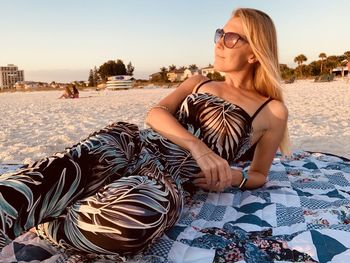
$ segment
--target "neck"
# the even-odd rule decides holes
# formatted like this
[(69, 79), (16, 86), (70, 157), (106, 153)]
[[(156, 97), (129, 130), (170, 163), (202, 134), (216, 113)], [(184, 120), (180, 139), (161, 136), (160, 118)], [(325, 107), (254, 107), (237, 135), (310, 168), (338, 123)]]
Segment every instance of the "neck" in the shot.
[(244, 90), (249, 91), (255, 90), (254, 83), (253, 75), (250, 71), (249, 73), (242, 75), (243, 74), (231, 73), (226, 73), (225, 76), (225, 81), (227, 85), (233, 88), (236, 88)]

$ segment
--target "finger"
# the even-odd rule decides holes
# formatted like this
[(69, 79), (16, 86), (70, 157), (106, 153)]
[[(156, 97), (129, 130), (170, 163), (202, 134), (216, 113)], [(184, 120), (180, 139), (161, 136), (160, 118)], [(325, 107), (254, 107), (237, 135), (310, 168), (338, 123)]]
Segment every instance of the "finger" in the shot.
[(215, 186), (210, 188), (211, 191), (220, 192), (220, 188), (219, 181)]
[(223, 167), (223, 172), (225, 176), (225, 180), (224, 185), (222, 191), (231, 185), (231, 171), (230, 166), (229, 166), (227, 161), (225, 161), (225, 163)]
[(195, 186), (200, 188), (206, 190), (210, 191), (210, 187), (205, 183), (198, 183), (200, 184), (196, 184)]
[(198, 183), (193, 185), (196, 187), (203, 188), (208, 188), (208, 185), (205, 183)]
[(225, 167), (224, 162), (220, 167), (219, 174), (220, 178), (219, 183), (220, 181), (219, 187), (220, 192), (221, 190), (222, 192), (224, 188), (225, 188), (227, 180), (227, 176)]
[(193, 177), (198, 178), (205, 178), (205, 176), (203, 172), (202, 171), (197, 174), (194, 174)]
[(233, 186), (232, 185), (232, 178), (231, 169), (229, 165), (227, 165), (226, 170), (227, 178), (228, 178), (226, 186), (226, 188), (229, 187)]
[(218, 168), (219, 168), (218, 174), (219, 178), (219, 183), (220, 183), (218, 187), (220, 191), (224, 190), (225, 186), (226, 187), (228, 179), (227, 171), (227, 167), (228, 165), (227, 161), (221, 158), (219, 160), (219, 164)]
[(211, 176), (211, 172), (210, 169), (207, 169), (203, 171), (204, 175), (205, 180), (206, 178), (206, 183), (209, 185), (211, 185), (211, 180), (212, 180)]
[(201, 184), (206, 183), (206, 179), (204, 178), (196, 178), (198, 179), (194, 179), (193, 182), (195, 184)]
[(199, 187), (200, 188), (207, 191), (211, 191), (210, 187), (206, 184), (203, 185), (197, 187)]
[(227, 180), (226, 183), (225, 188), (233, 186), (232, 185), (232, 175), (230, 166), (228, 162), (226, 160), (225, 172), (227, 176), (227, 178), (226, 176)]
[(212, 167), (211, 163), (207, 163), (205, 167), (202, 170), (203, 173), (205, 178), (206, 178), (206, 181), (209, 186), (212, 184), (212, 179), (213, 181), (212, 177), (211, 168), (212, 170), (211, 165)]
[(221, 190), (220, 182), (218, 182), (214, 187), (212, 190), (218, 192), (222, 191)]
[(208, 164), (208, 160), (204, 160), (208, 158), (206, 157), (203, 158), (199, 160), (201, 161), (197, 161), (197, 163), (201, 170), (198, 174), (194, 175), (197, 177), (202, 177), (206, 178), (208, 185), (210, 184), (211, 178), (210, 168)]
[(209, 184), (213, 187), (215, 187), (216, 184), (220, 181), (219, 178), (219, 173), (218, 168), (216, 163), (214, 163), (214, 164), (211, 168), (211, 184)]
[(218, 175), (218, 169), (217, 158), (221, 158), (214, 153), (210, 153), (212, 154), (209, 154), (199, 160), (198, 164), (202, 171), (207, 181), (208, 186), (213, 187), (215, 183), (219, 180)]

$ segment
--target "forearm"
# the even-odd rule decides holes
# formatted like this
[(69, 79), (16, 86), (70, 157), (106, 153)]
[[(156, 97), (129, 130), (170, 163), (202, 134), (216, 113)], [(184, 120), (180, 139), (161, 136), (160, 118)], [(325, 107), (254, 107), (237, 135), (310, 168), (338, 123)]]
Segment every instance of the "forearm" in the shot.
[(164, 109), (160, 108), (153, 108), (148, 114), (146, 118), (146, 124), (166, 138), (183, 148), (184, 148), (192, 152), (194, 147), (199, 144), (203, 144), (203, 142), (186, 130), (171, 113)]
[[(255, 189), (263, 186), (266, 182), (266, 176), (263, 174), (258, 172), (252, 171), (248, 171), (247, 173), (248, 179), (242, 188), (243, 189)], [(243, 179), (243, 175), (242, 171), (235, 170), (238, 172), (234, 173), (237, 175), (233, 175), (232, 186), (234, 186), (238, 187), (242, 181)]]

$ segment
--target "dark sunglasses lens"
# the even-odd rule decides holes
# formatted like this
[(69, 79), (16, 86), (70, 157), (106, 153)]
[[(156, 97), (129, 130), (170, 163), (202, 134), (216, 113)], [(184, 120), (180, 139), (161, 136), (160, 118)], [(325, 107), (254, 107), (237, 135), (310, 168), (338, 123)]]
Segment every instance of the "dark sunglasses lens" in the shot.
[(233, 48), (239, 39), (241, 37), (238, 34), (230, 32), (228, 32), (227, 34), (226, 32), (224, 39), (224, 43), (227, 48)]
[(223, 34), (223, 30), (221, 29), (217, 29), (215, 32), (214, 39), (214, 43), (217, 43), (219, 41)]

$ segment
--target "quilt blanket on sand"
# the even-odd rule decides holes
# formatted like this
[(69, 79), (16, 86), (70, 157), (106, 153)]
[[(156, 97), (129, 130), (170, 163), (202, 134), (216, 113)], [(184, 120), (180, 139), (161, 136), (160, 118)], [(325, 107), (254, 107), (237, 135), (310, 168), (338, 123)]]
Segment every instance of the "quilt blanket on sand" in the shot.
[[(211, 193), (200, 191), (193, 198), (188, 200), (183, 213), (178, 223), (142, 255), (128, 260), (130, 262), (186, 262), (190, 263), (231, 262), (350, 262), (350, 161), (327, 154), (300, 152), (294, 154), (290, 160), (283, 160), (277, 156), (274, 160), (269, 176), (268, 181), (264, 187), (250, 191), (241, 191), (234, 188), (228, 189), (222, 193)], [(19, 237), (2, 250), (0, 257), (1, 262), (116, 262), (111, 259), (94, 259), (81, 255), (68, 254), (53, 247), (44, 241), (39, 239), (34, 233), (28, 232)], [(0, 165), (0, 173), (13, 168)], [(246, 162), (245, 167), (250, 164)]]

